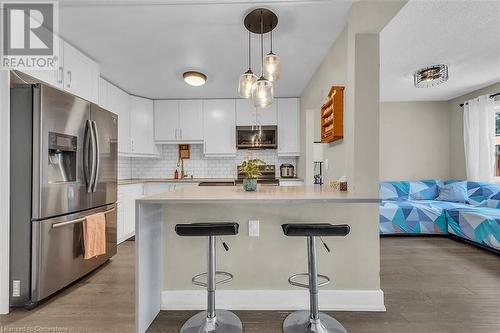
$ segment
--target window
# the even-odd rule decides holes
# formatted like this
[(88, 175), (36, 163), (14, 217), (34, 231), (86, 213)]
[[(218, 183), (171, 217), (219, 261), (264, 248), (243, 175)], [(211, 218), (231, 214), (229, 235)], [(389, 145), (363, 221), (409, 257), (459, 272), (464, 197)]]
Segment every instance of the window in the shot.
[(496, 136), (495, 141), (496, 161), (496, 177), (500, 177), (500, 100), (498, 100), (497, 102), (496, 100), (495, 113), (495, 122), (496, 126), (495, 131)]

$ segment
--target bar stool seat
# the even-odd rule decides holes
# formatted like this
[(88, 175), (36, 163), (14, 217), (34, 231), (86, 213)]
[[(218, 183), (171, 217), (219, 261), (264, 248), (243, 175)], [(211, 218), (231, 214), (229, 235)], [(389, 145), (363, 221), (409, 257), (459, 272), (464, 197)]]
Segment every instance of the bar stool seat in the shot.
[[(208, 249), (207, 272), (195, 275), (192, 279), (193, 284), (207, 288), (207, 310), (196, 314), (185, 322), (181, 329), (180, 333), (243, 333), (243, 327), (240, 319), (233, 313), (229, 311), (215, 309), (215, 296), (216, 286), (221, 284), (230, 282), (233, 278), (233, 275), (227, 272), (222, 272), (216, 271), (216, 236), (233, 236), (238, 234), (239, 228), (238, 223), (228, 222), (218, 222), (216, 223), (205, 223), (177, 224), (174, 229), (179, 236), (204, 236), (208, 238)], [(228, 251), (229, 247), (223, 242), (224, 248)], [(223, 276), (221, 280), (217, 281), (217, 276)]]
[(221, 223), (203, 223), (181, 224), (176, 224), (175, 229), (176, 233), (180, 236), (224, 236), (237, 235), (239, 227), (238, 223), (226, 222)]
[[(350, 226), (345, 224), (339, 225), (335, 225), (327, 223), (290, 223), (288, 224), (283, 224), (282, 228), (285, 236), (294, 237), (308, 237), (308, 273), (301, 273), (293, 275), (288, 279), (289, 283), (295, 286), (309, 289), (310, 297), (310, 307), (309, 311), (297, 311), (290, 314), (285, 320), (283, 324), (283, 329), (284, 333), (348, 333), (340, 322), (328, 315), (319, 312), (318, 299), (318, 288), (326, 285), (330, 283), (330, 278), (317, 273), (316, 252), (316, 237), (321, 237), (338, 236), (343, 237), (350, 233)], [(296, 279), (305, 276), (309, 278), (308, 284), (296, 282)], [(325, 243), (326, 250), (330, 251)]]

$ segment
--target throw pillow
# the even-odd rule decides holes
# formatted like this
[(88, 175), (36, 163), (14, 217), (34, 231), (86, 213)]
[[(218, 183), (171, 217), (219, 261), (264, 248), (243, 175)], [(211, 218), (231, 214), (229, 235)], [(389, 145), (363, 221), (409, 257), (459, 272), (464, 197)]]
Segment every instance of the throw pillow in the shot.
[(439, 194), (438, 185), (434, 185), (424, 190), (411, 194), (410, 195), (410, 199), (415, 200), (434, 200)]
[(439, 201), (444, 201), (464, 203), (468, 203), (467, 186), (467, 182), (454, 182), (454, 183), (443, 185), (439, 185), (439, 196), (435, 199)]

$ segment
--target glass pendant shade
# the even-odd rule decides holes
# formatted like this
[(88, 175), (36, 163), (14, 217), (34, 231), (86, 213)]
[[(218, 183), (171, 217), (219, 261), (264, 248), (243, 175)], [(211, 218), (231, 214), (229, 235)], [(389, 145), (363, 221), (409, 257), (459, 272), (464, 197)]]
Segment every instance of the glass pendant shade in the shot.
[(279, 79), (281, 68), (280, 61), (280, 57), (274, 53), (270, 52), (270, 53), (266, 55), (264, 59), (264, 63), (263, 74), (266, 79), (272, 82), (273, 82)]
[(273, 83), (267, 80), (261, 76), (254, 84), (252, 90), (252, 97), (255, 107), (259, 108), (263, 108), (268, 106), (272, 104), (274, 96)]
[(250, 70), (248, 70), (248, 71), (241, 75), (240, 77), (238, 90), (239, 96), (243, 98), (247, 98), (247, 99), (252, 97), (252, 89), (254, 84), (257, 80), (258, 79), (256, 75)]

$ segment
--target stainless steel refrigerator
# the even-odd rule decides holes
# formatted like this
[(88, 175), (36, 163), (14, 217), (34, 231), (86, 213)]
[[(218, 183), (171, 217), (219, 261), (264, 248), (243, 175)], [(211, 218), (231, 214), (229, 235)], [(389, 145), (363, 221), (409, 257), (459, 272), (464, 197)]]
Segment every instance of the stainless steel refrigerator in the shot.
[[(10, 281), (10, 305), (32, 307), (40, 301), (100, 266), (116, 253), (117, 220), (116, 211), (117, 187), (117, 116), (85, 100), (43, 84), (28, 85), (12, 85), (11, 90), (11, 162)], [(103, 212), (106, 218), (106, 254), (88, 260), (84, 260), (83, 223), (87, 215)]]

